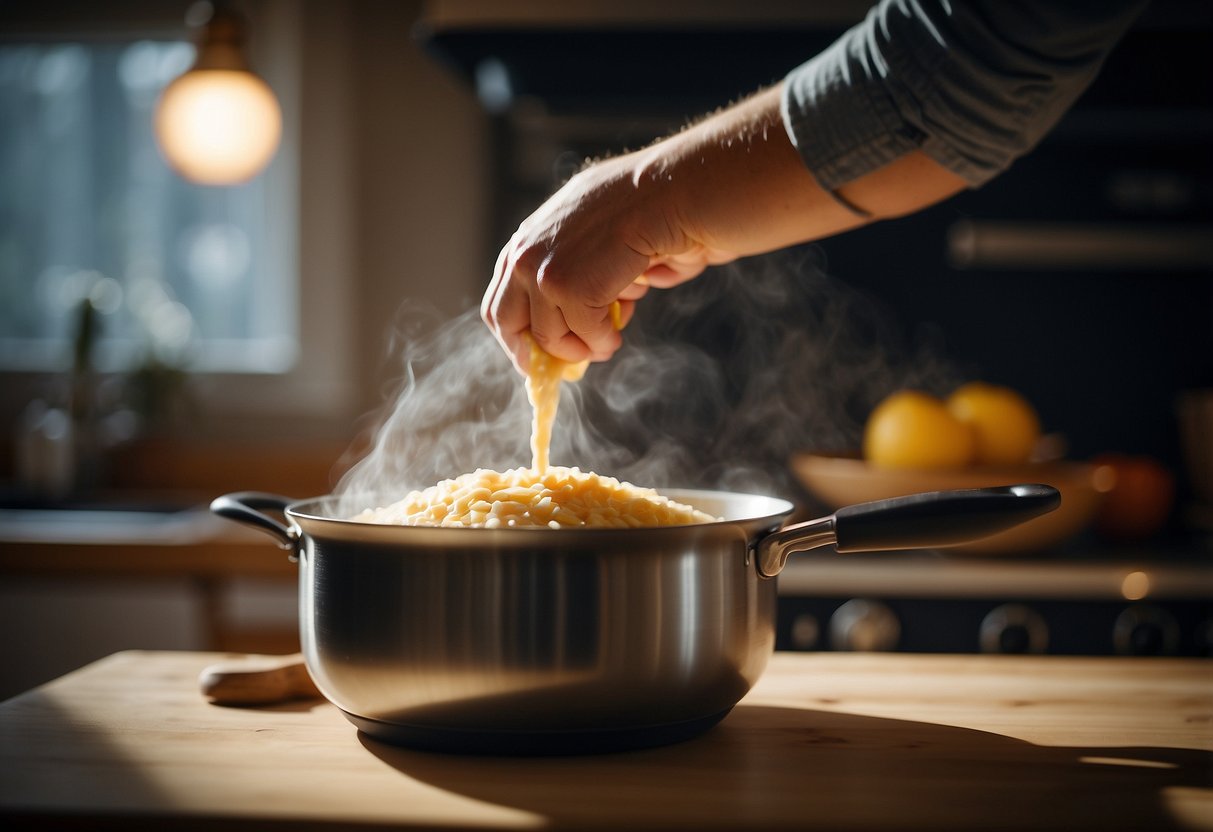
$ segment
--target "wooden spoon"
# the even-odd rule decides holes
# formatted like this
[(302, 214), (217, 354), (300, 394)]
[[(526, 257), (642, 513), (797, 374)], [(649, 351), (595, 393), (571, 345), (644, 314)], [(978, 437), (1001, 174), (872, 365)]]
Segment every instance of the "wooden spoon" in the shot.
[(283, 656), (255, 656), (212, 665), (203, 670), (199, 678), (200, 690), (212, 703), (223, 705), (267, 705), (302, 699), (318, 698), (322, 696), (309, 675), (301, 653)]

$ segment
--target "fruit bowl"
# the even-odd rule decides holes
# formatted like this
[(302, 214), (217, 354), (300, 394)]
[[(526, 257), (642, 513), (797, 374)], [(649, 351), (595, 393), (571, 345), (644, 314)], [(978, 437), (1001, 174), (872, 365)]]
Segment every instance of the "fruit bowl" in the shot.
[(792, 472), (808, 491), (831, 509), (853, 504), (923, 492), (1032, 483), (1050, 484), (1061, 492), (1062, 500), (1058, 509), (1015, 528), (978, 541), (949, 548), (949, 552), (971, 555), (1004, 555), (1039, 552), (1057, 547), (1089, 525), (1104, 495), (1114, 485), (1114, 474), (1105, 466), (1062, 460), (1007, 466), (972, 466), (944, 469), (891, 469), (872, 466), (856, 454), (844, 455), (803, 453), (792, 456)]

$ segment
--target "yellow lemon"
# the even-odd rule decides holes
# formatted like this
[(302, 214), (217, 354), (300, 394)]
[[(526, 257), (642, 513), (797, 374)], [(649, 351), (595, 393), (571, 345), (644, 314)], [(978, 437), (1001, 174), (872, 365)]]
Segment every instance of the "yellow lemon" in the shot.
[(872, 464), (879, 467), (933, 469), (966, 466), (972, 459), (975, 440), (970, 429), (951, 414), (941, 399), (916, 390), (901, 390), (890, 395), (874, 409), (865, 426), (863, 441), (863, 456)]
[(1018, 465), (1027, 462), (1040, 437), (1040, 423), (1036, 412), (1032, 406), (1021, 394), (1009, 388), (982, 382), (971, 382), (960, 387), (947, 398), (946, 405), (951, 414), (972, 429), (976, 443), (974, 459), (978, 464), (997, 465)]

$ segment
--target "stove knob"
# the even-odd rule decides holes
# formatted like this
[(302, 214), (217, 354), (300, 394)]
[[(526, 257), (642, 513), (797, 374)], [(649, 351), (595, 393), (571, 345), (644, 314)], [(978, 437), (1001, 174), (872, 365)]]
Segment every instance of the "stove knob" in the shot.
[(1050, 631), (1041, 615), (1029, 607), (1019, 604), (1004, 604), (990, 611), (981, 622), (979, 633), (979, 643), (983, 653), (1044, 653), (1047, 649)]
[(1113, 629), (1113, 643), (1117, 653), (1124, 655), (1169, 655), (1178, 652), (1180, 634), (1178, 623), (1172, 614), (1161, 608), (1150, 605), (1135, 605), (1126, 609), (1118, 616)]
[(894, 650), (900, 638), (900, 625), (896, 615), (886, 604), (866, 599), (852, 599), (840, 606), (834, 613), (829, 622), (830, 645), (834, 650), (870, 652)]

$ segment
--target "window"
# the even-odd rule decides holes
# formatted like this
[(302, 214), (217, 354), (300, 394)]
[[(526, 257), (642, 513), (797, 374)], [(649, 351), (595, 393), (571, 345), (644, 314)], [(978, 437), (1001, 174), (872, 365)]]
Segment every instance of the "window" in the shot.
[(129, 40), (0, 43), (0, 240), (0, 370), (59, 370), (69, 367), (82, 304), (89, 301), (98, 314), (94, 362), (102, 370), (132, 370), (149, 361), (202, 372), (282, 373), (294, 364), (298, 348), (292, 222), (274, 221), (270, 207), (275, 167), (243, 186), (222, 188), (194, 185), (179, 178), (162, 159), (152, 133), (152, 112), (161, 88), (190, 65), (194, 47), (182, 41)]

